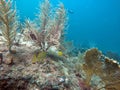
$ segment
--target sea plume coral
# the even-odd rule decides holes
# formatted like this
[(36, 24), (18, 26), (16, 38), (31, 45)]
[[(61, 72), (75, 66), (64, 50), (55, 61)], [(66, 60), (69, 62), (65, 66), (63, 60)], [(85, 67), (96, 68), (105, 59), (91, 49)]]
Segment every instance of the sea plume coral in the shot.
[(66, 17), (67, 19), (66, 15), (66, 11), (63, 4), (60, 4), (58, 8), (55, 12), (56, 13), (52, 13), (52, 10), (50, 8), (50, 4), (49, 0), (46, 0), (41, 4), (40, 9), (40, 13), (36, 16), (38, 16), (36, 20), (38, 21), (34, 22), (33, 23), (37, 25), (37, 27), (32, 25), (31, 21), (29, 19), (28, 22), (30, 23), (25, 23), (25, 25), (29, 26), (25, 28), (27, 28), (29, 33), (28, 32), (28, 36), (32, 39), (31, 40), (34, 42), (40, 47), (41, 51), (46, 51), (50, 48), (48, 47), (55, 46), (57, 48), (59, 47), (60, 43), (60, 39), (64, 29), (65, 29), (66, 19), (67, 21)]
[(67, 19), (66, 15), (66, 11), (63, 4), (61, 4), (63, 3), (59, 4), (59, 8), (56, 10), (54, 18), (51, 22), (52, 22), (52, 24), (49, 29), (50, 29), (49, 32), (50, 36), (49, 34), (48, 40), (49, 42), (48, 43), (52, 45), (56, 45), (54, 46), (59, 47), (60, 43), (60, 39), (64, 31), (63, 31), (65, 28), (66, 23)]
[(49, 0), (43, 0), (45, 1), (41, 3), (40, 6), (39, 13), (37, 15), (37, 19), (39, 27), (40, 25), (39, 30), (42, 31), (46, 31), (46, 29), (49, 23), (50, 24), (49, 22), (50, 18), (50, 11), (51, 13), (50, 5), (51, 7)]
[(12, 9), (12, 4), (11, 0), (5, 1), (7, 0), (0, 0), (0, 4), (1, 2), (0, 7), (0, 24), (1, 22), (0, 26), (2, 33), (2, 34), (6, 41), (5, 41), (8, 48), (11, 53), (11, 48), (13, 44), (15, 38), (17, 26), (18, 24), (16, 17), (16, 10), (14, 9)]

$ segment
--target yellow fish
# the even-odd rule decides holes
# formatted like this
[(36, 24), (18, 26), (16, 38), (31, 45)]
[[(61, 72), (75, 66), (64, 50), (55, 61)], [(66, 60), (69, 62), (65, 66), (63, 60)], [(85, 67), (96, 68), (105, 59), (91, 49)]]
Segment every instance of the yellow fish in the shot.
[(58, 53), (58, 56), (63, 56), (63, 52), (62, 51), (58, 51), (57, 55)]

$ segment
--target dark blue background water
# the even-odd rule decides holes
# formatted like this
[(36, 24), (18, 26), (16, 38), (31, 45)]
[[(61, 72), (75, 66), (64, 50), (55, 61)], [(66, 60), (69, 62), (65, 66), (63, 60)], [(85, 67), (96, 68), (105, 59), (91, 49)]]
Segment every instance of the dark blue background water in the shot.
[[(72, 11), (72, 13), (68, 12), (69, 18), (69, 25), (67, 37), (69, 40), (73, 40), (76, 46), (77, 45), (81, 44), (80, 45), (84, 43), (89, 42), (91, 47), (96, 46), (103, 51), (107, 51), (110, 50), (114, 52), (116, 52), (120, 54), (120, 0), (58, 0), (49, 0), (52, 2), (53, 6), (56, 6), (60, 1), (64, 3), (65, 6), (68, 11)], [(34, 19), (35, 17), (35, 15), (38, 11), (39, 2), (42, 0), (16, 0), (17, 10), (18, 8), (21, 20), (22, 22), (24, 19), (30, 17), (28, 18)]]

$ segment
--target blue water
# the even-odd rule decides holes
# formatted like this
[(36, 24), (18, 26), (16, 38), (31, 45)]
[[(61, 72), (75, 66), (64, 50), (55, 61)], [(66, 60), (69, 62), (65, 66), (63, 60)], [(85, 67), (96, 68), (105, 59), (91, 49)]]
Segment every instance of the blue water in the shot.
[[(82, 44), (87, 42), (89, 43), (91, 47), (97, 47), (103, 51), (105, 52), (108, 51), (112, 51), (120, 54), (120, 0), (50, 0), (54, 7), (55, 5), (56, 7), (59, 2), (63, 2), (65, 6), (66, 9), (68, 10), (69, 22), (68, 21), (69, 26), (68, 30), (67, 39), (72, 40), (73, 40), (75, 45), (77, 46), (82, 45)], [(38, 11), (39, 2), (43, 0), (15, 0), (16, 2), (17, 9), (18, 9), (21, 21), (24, 21), (24, 19), (29, 17), (30, 19), (34, 19), (35, 17), (35, 15)]]

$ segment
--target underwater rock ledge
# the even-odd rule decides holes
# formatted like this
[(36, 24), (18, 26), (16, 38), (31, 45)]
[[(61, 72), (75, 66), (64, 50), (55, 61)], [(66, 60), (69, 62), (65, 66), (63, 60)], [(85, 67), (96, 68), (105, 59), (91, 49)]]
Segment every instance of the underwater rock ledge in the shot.
[[(42, 57), (43, 60), (37, 61), (33, 63), (32, 61), (33, 57), (33, 55), (36, 51), (37, 50), (33, 51), (33, 48), (30, 52), (29, 47), (22, 46), (24, 47), (20, 47), (16, 48), (16, 54), (13, 54), (14, 59), (12, 64), (7, 65), (3, 60), (2, 64), (0, 64), (0, 90), (31, 90), (35, 89), (40, 90), (86, 90), (111, 90), (109, 89), (119, 90), (120, 80), (120, 66), (116, 61), (104, 56), (99, 50), (95, 48), (91, 49), (88, 50), (84, 53), (79, 54), (78, 57), (71, 57), (63, 58), (56, 56), (52, 55), (48, 55), (45, 57), (44, 58)], [(4, 51), (3, 53), (8, 53)], [(7, 56), (4, 56), (4, 60), (5, 58)]]

